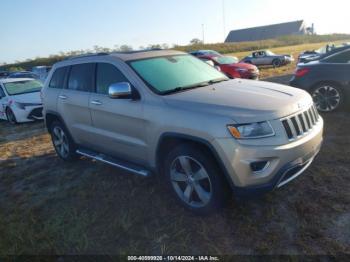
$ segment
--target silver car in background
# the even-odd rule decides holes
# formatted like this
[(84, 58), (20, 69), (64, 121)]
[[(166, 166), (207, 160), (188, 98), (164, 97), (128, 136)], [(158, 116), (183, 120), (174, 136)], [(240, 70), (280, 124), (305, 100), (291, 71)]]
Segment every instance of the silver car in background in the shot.
[(294, 58), (290, 55), (281, 55), (275, 54), (271, 51), (269, 50), (266, 50), (262, 51), (258, 51), (254, 52), (249, 56), (243, 58), (241, 62), (253, 64), (258, 66), (263, 65), (271, 65), (275, 67), (278, 67), (289, 64), (294, 61)]

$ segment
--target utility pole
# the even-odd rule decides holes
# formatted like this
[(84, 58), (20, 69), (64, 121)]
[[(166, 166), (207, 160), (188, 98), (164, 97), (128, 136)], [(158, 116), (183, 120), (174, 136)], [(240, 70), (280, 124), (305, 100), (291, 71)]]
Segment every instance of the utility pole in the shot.
[(223, 32), (224, 40), (225, 42), (226, 34), (226, 25), (225, 10), (225, 0), (222, 0), (222, 4), (223, 20)]
[(205, 39), (204, 26), (204, 24), (202, 24), (202, 41), (204, 45)]

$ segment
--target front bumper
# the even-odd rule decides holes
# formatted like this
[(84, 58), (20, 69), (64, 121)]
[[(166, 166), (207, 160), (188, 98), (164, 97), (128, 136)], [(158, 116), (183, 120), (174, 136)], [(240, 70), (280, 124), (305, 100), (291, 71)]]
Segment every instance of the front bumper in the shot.
[[(281, 146), (255, 146), (243, 145), (231, 138), (219, 139), (214, 140), (214, 146), (219, 155), (227, 174), (231, 180), (233, 189), (236, 194), (245, 196), (254, 194), (263, 193), (270, 191), (275, 188), (283, 186), (297, 177), (308, 168), (320, 150), (323, 139), (323, 121), (320, 117), (320, 120), (311, 133), (304, 137)], [(268, 161), (269, 165), (264, 169), (258, 172), (252, 171), (250, 164), (257, 161)]]
[(242, 73), (240, 75), (242, 79), (258, 80), (259, 80), (260, 72), (258, 71), (250, 71)]
[(43, 119), (43, 115), (42, 112), (43, 108), (40, 104), (40, 106), (30, 106), (26, 107), (23, 109), (17, 108), (13, 108), (13, 111), (16, 117), (17, 122), (21, 123), (22, 122), (28, 122), (37, 120), (41, 120)]

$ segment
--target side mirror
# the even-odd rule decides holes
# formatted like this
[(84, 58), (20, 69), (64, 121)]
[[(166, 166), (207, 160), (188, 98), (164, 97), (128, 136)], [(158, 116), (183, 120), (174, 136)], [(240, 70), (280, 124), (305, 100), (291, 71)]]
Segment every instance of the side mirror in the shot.
[(130, 84), (126, 82), (122, 82), (118, 83), (115, 83), (110, 85), (108, 90), (108, 94), (110, 98), (115, 99), (131, 98), (132, 94), (132, 90)]

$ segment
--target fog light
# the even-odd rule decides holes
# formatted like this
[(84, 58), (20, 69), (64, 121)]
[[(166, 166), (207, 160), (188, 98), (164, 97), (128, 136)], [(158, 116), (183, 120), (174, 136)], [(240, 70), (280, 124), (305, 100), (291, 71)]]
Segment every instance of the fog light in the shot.
[(269, 165), (269, 161), (256, 161), (258, 162), (254, 162), (250, 163), (250, 167), (253, 172), (261, 172), (265, 170)]

